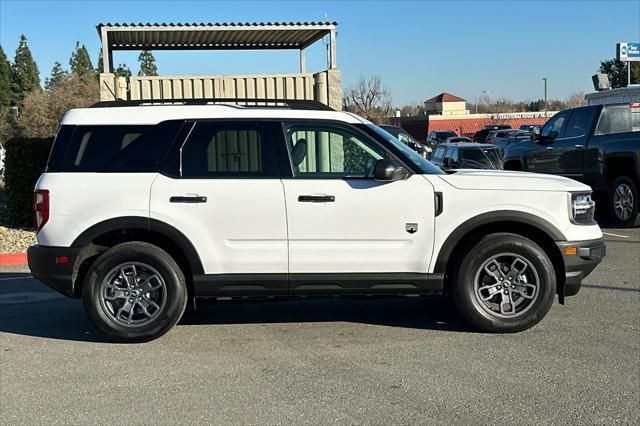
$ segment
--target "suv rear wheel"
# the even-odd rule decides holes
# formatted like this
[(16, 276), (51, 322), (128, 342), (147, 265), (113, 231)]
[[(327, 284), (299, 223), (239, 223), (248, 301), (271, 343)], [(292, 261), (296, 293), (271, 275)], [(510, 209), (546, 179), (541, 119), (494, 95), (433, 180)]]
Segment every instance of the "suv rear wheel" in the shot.
[(161, 336), (176, 324), (183, 314), (187, 303), (187, 293), (185, 279), (180, 269), (171, 256), (161, 249), (151, 244), (140, 242), (128, 242), (116, 246), (103, 253), (92, 265), (88, 272), (83, 291), (83, 302), (87, 314), (99, 329), (116, 340), (137, 342), (150, 340)]
[(471, 324), (482, 330), (492, 332), (517, 332), (530, 328), (541, 320), (548, 312), (553, 302), (556, 291), (556, 280), (554, 267), (542, 248), (529, 239), (513, 234), (501, 233), (484, 236), (460, 262), (453, 275), (453, 297), (460, 312)]
[(621, 176), (614, 181), (611, 187), (609, 202), (612, 219), (617, 226), (622, 227), (634, 227), (640, 225), (640, 215), (638, 215), (639, 202), (638, 197), (638, 188), (633, 180), (625, 176)]

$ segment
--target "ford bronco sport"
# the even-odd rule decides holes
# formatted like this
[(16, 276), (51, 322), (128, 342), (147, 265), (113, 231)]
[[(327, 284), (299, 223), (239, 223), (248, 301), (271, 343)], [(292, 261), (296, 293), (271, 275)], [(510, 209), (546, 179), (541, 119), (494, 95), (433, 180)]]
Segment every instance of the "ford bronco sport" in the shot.
[(582, 279), (594, 269), (606, 253), (601, 232), (593, 217), (595, 207), (588, 186), (567, 178), (518, 172), (460, 170), (448, 175), (380, 128), (354, 114), (329, 110), (314, 102), (281, 102), (277, 105), (242, 106), (195, 100), (161, 105), (119, 101), (68, 111), (63, 118), (46, 169), (35, 185), (34, 207), (38, 244), (28, 250), (29, 265), (34, 276), (58, 292), (82, 300), (88, 315), (100, 330), (119, 341), (150, 341), (170, 330), (196, 298), (332, 295), (414, 295), (451, 294), (463, 317), (483, 331), (514, 332), (532, 327), (547, 314), (557, 294), (560, 302), (579, 291)]

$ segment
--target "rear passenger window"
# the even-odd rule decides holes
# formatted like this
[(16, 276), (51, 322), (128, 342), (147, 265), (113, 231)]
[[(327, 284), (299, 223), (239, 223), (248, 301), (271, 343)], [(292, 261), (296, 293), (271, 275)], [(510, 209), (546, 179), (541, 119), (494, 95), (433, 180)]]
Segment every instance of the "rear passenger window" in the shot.
[(55, 140), (47, 169), (48, 172), (156, 172), (164, 159), (169, 148), (182, 124), (180, 121), (172, 121), (153, 125), (122, 125), (82, 126), (62, 126)]
[(640, 113), (634, 112), (633, 113), (629, 105), (617, 105), (613, 106), (607, 106), (603, 108), (595, 135), (603, 135), (630, 132), (640, 132)]
[(264, 139), (260, 123), (248, 123), (244, 122), (232, 123), (206, 122), (197, 122), (180, 150), (180, 172), (183, 177), (211, 178), (218, 177), (278, 177), (278, 170), (274, 147)]

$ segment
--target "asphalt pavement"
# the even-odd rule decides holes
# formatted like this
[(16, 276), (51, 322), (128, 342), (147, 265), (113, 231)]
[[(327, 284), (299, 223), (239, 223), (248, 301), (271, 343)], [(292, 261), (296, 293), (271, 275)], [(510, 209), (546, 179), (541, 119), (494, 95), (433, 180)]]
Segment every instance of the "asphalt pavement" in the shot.
[(0, 424), (105, 423), (149, 424), (366, 423), (546, 424), (577, 423), (640, 423), (640, 229), (604, 229), (609, 255), (584, 284), (580, 293), (562, 306), (555, 304), (547, 318), (531, 330), (512, 335), (492, 335), (471, 330), (445, 298), (349, 299), (336, 298), (254, 302), (219, 302), (201, 305), (163, 338), (144, 344), (116, 344), (108, 342), (90, 324), (79, 301), (58, 296), (24, 272), (0, 272)]

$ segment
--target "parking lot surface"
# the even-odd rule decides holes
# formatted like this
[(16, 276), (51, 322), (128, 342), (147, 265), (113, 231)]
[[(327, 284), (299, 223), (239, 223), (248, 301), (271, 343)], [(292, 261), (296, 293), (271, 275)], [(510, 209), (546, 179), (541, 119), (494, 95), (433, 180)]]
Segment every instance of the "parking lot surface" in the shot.
[(161, 424), (226, 423), (421, 423), (428, 422), (524, 424), (547, 423), (640, 423), (640, 229), (604, 229), (609, 255), (586, 281), (579, 295), (567, 299), (566, 306), (555, 305), (545, 320), (529, 331), (508, 335), (481, 334), (468, 327), (445, 298), (352, 299), (310, 299), (273, 302), (220, 302), (201, 305), (163, 338), (146, 344), (113, 344), (104, 339), (90, 324), (79, 301), (58, 296), (24, 272), (0, 272), (0, 424), (98, 423)]

